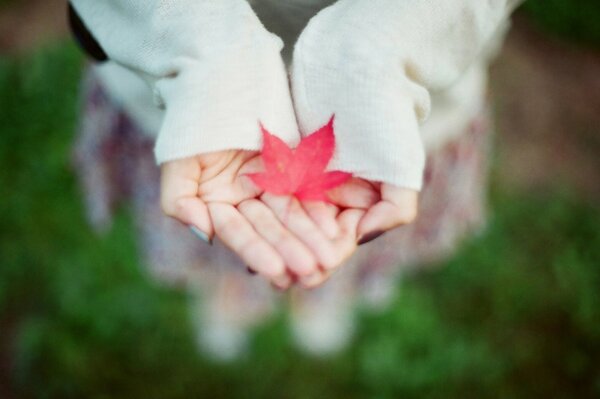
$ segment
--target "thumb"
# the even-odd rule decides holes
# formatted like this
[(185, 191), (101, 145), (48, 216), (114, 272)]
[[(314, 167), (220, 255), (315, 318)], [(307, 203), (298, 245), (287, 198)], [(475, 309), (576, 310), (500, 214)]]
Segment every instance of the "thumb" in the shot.
[(345, 208), (368, 209), (380, 201), (379, 187), (363, 179), (355, 177), (346, 183), (333, 189), (328, 192), (328, 196), (331, 202), (341, 207)]
[(182, 198), (177, 201), (172, 211), (166, 211), (164, 213), (188, 226), (194, 234), (207, 243), (212, 244), (212, 240), (214, 233), (212, 223), (209, 214), (207, 205), (203, 201), (196, 197), (197, 198)]
[(194, 157), (185, 159), (167, 162), (161, 166), (161, 208), (166, 215), (173, 218), (190, 227), (195, 234), (205, 241), (210, 243), (214, 233), (214, 231), (206, 203), (199, 198), (198, 193), (198, 189), (201, 173), (201, 168), (198, 162)]
[(381, 189), (382, 200), (370, 208), (361, 220), (358, 227), (359, 244), (365, 243), (386, 232), (400, 226), (412, 223), (416, 218), (418, 211), (418, 203), (419, 193), (415, 190), (392, 186), (388, 184), (382, 184)]

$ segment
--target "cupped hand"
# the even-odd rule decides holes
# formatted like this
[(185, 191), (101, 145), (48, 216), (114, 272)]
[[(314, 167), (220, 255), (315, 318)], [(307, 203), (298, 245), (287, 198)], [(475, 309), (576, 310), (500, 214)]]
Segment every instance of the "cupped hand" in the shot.
[[(374, 240), (386, 232), (413, 222), (418, 214), (418, 191), (397, 187), (386, 183), (372, 182), (358, 178), (354, 178), (328, 193), (330, 203), (326, 204), (321, 202), (302, 202), (302, 208), (328, 237), (338, 243), (338, 252), (341, 256), (326, 264), (315, 272), (309, 279), (300, 279), (301, 284), (305, 287), (310, 288), (317, 287), (327, 281), (331, 276), (356, 249), (358, 245), (362, 245)], [(273, 198), (266, 200), (274, 210), (284, 206), (282, 202), (278, 206), (276, 202), (284, 200)], [(316, 242), (327, 242), (319, 235), (314, 237)]]
[(300, 202), (296, 198), (288, 196), (276, 196), (269, 194), (263, 194), (260, 199), (270, 210), (289, 232), (299, 239), (314, 255), (317, 262), (316, 267), (311, 268), (310, 272), (302, 273), (295, 272), (295, 282), (306, 288), (315, 288), (327, 280), (355, 251), (357, 246), (357, 239), (356, 235), (358, 224), (365, 212), (359, 209), (350, 209), (342, 211), (336, 206), (322, 202)]
[(250, 269), (262, 275), (280, 289), (288, 289), (295, 281), (308, 288), (321, 284), (355, 249), (358, 224), (365, 212), (359, 209), (352, 209), (340, 213), (337, 207), (321, 203), (300, 203), (294, 198), (263, 194), (246, 175), (261, 171), (262, 165), (259, 154), (251, 151), (230, 150), (200, 155), (164, 163), (161, 168), (161, 206), (166, 214), (205, 233), (210, 240), (215, 234), (247, 264)]
[(401, 226), (412, 223), (416, 219), (418, 212), (418, 201), (419, 195), (418, 191), (394, 186), (386, 183), (372, 182), (362, 179), (354, 178), (345, 184), (331, 191), (329, 197), (333, 203), (342, 208), (357, 209), (362, 209), (365, 213), (358, 224), (356, 233), (359, 245), (372, 241), (386, 232)]

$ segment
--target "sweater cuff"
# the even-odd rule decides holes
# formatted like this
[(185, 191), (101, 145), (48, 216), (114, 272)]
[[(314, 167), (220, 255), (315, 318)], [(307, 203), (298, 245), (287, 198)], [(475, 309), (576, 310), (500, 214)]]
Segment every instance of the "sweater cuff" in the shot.
[(335, 113), (336, 152), (330, 168), (350, 172), (363, 179), (388, 183), (396, 186), (417, 190), (421, 190), (425, 163), (425, 153), (420, 134), (418, 117), (428, 113), (429, 99), (428, 93), (407, 80), (405, 76), (389, 72), (375, 73), (371, 70), (331, 68), (323, 65), (304, 63), (299, 56), (293, 67), (293, 90), (296, 112), (301, 132), (306, 135), (324, 124), (331, 115)]
[(232, 149), (259, 150), (262, 146), (259, 122), (290, 145), (295, 145), (300, 140), (290, 93), (286, 70), (280, 55), (281, 41), (277, 38), (269, 42), (257, 42), (249, 48), (226, 49), (216, 56), (205, 61), (186, 59), (178, 60), (177, 73), (157, 81), (154, 88), (159, 103), (164, 103), (166, 113), (156, 142), (155, 151), (156, 161), (160, 163), (204, 153)]

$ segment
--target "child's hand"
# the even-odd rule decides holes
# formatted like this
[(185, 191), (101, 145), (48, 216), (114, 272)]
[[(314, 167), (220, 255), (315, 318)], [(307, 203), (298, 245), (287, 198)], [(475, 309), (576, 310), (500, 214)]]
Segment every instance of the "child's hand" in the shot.
[(364, 209), (365, 213), (357, 227), (358, 245), (365, 244), (375, 239), (390, 230), (414, 222), (418, 212), (418, 191), (397, 187), (386, 183), (372, 182), (356, 178), (343, 185), (331, 191), (329, 195), (332, 201), (337, 205), (344, 208)]
[(297, 279), (304, 287), (311, 287), (319, 283), (355, 250), (357, 225), (364, 212), (359, 210), (348, 211), (338, 216), (335, 207), (320, 203), (300, 205), (296, 200), (288, 197), (278, 197), (267, 194), (260, 196), (261, 192), (245, 174), (257, 172), (263, 167), (257, 152), (231, 150), (212, 153), (165, 163), (161, 169), (161, 204), (165, 213), (187, 225), (197, 227), (210, 238), (216, 234), (228, 247), (238, 254), (249, 267), (269, 280), (277, 287), (286, 289)]
[[(239, 203), (257, 196), (261, 193), (246, 178), (242, 177), (240, 171), (247, 164), (251, 165), (257, 156), (256, 152), (238, 151), (231, 150), (205, 154), (164, 163), (161, 168), (161, 205), (165, 214), (205, 233), (208, 241), (212, 241), (213, 235), (218, 234), (225, 244), (237, 253), (250, 268), (262, 274), (278, 286), (287, 287), (289, 278), (281, 256), (267, 243), (256, 234), (251, 224), (236, 208)], [(309, 251), (289, 245), (298, 251), (298, 263), (312, 261), (312, 256)]]
[(328, 193), (331, 201), (341, 208), (358, 209), (363, 209), (365, 213), (358, 224), (356, 234), (358, 238), (358, 244), (361, 245), (373, 240), (388, 231), (413, 222), (417, 216), (418, 210), (419, 195), (418, 191), (394, 186), (386, 183), (372, 182), (363, 179), (355, 178)]
[[(342, 257), (333, 262), (327, 267), (322, 267), (310, 278), (300, 279), (300, 283), (306, 288), (314, 288), (326, 282), (329, 278), (356, 249), (358, 245), (366, 244), (393, 229), (413, 222), (416, 217), (418, 209), (418, 191), (396, 187), (391, 185), (355, 178), (328, 193), (333, 204), (315, 203), (303, 203), (302, 205), (312, 219), (329, 238), (333, 239), (334, 247)], [(265, 200), (272, 205), (274, 201), (282, 201), (279, 196)]]
[(314, 254), (317, 261), (317, 265), (310, 274), (296, 274), (296, 282), (305, 288), (315, 288), (324, 282), (353, 254), (357, 247), (357, 239), (356, 235), (358, 224), (365, 213), (362, 209), (354, 209), (342, 210), (335, 205), (322, 202), (300, 202), (295, 198), (287, 196), (276, 196), (266, 193), (261, 196), (261, 201), (269, 207), (269, 211), (293, 234)]

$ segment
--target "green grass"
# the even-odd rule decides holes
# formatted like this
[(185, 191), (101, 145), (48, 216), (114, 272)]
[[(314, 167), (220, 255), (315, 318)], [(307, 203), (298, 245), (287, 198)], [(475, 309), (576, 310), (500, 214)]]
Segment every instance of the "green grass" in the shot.
[(76, 116), (76, 96), (81, 60), (72, 46), (60, 46), (24, 59), (0, 60), (0, 397), (37, 398), (383, 398), (548, 398), (588, 398), (600, 396), (600, 212), (580, 199), (561, 194), (526, 195), (495, 188), (493, 198), (494, 216), (486, 233), (469, 243), (441, 269), (406, 279), (392, 309), (380, 315), (363, 314), (355, 345), (340, 356), (327, 360), (314, 360), (297, 353), (290, 344), (282, 315), (258, 331), (250, 355), (232, 366), (214, 365), (196, 354), (184, 294), (155, 286), (147, 279), (137, 259), (131, 221), (125, 208), (118, 216), (115, 226), (104, 239), (93, 235), (84, 221), (81, 201), (68, 160)]

